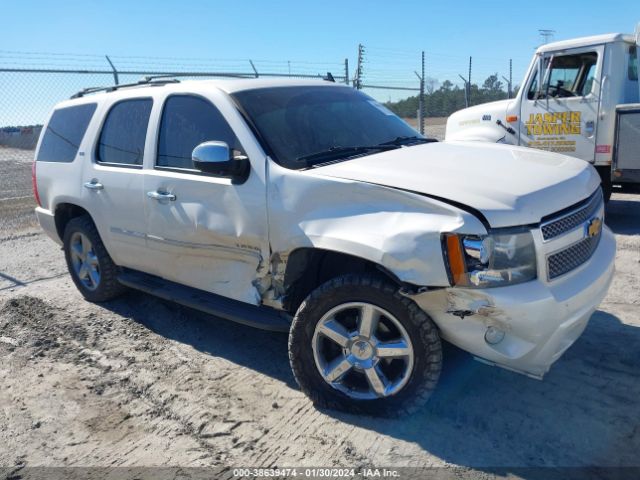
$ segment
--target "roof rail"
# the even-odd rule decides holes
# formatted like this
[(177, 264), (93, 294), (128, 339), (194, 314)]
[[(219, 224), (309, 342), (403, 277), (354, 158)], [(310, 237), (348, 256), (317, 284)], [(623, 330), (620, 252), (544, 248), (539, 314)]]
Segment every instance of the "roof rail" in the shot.
[(105, 92), (111, 92), (123, 88), (147, 85), (163, 85), (171, 83), (179, 83), (180, 80), (173, 78), (165, 78), (169, 75), (159, 75), (155, 76), (148, 76), (143, 78), (136, 83), (120, 84), (102, 87), (88, 87), (76, 93), (69, 98), (71, 99), (80, 98), (88, 94), (104, 91)]

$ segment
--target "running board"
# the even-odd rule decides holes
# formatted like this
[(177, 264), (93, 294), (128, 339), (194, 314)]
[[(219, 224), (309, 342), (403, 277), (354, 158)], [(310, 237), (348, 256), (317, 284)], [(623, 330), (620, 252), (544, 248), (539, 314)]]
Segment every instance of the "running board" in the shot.
[(126, 286), (215, 316), (256, 328), (270, 331), (289, 332), (292, 317), (269, 307), (260, 307), (183, 285), (137, 271), (127, 270), (118, 276), (119, 282)]

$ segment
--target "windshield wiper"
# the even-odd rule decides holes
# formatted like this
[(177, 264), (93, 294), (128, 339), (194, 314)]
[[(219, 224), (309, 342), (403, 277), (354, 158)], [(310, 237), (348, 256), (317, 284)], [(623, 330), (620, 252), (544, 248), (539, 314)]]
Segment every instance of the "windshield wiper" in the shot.
[(351, 146), (347, 147), (335, 146), (323, 151), (321, 151), (295, 158), (297, 162), (307, 162), (308, 166), (310, 162), (332, 160), (375, 151), (384, 151), (399, 148), (399, 145), (389, 144), (379, 144), (381, 145), (367, 146)]
[(399, 136), (394, 139), (384, 142), (379, 145), (393, 145), (400, 146), (412, 144), (437, 142), (437, 139), (428, 138), (420, 136)]

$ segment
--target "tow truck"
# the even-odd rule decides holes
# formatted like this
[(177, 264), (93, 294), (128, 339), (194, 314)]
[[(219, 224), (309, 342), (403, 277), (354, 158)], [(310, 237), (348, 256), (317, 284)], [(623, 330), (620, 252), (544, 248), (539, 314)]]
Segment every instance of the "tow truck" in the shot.
[(535, 53), (522, 85), (515, 98), (483, 104), (460, 110), (448, 118), (445, 139), (492, 142), (523, 146), (565, 154), (590, 162), (599, 173), (605, 198), (609, 200), (613, 184), (623, 187), (640, 186), (640, 89), (638, 81), (638, 50), (640, 43), (640, 23), (633, 34), (607, 34), (554, 42), (539, 47)]

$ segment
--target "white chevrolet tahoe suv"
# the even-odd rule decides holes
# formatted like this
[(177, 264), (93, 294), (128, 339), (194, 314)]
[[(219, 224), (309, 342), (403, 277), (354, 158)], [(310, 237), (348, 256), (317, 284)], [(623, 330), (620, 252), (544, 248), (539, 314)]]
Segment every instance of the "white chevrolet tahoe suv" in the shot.
[(34, 186), (40, 225), (63, 248), (72, 279), (87, 301), (109, 301), (131, 287), (228, 319), (265, 329), (288, 331), (290, 364), (301, 388), (317, 405), (353, 411), (397, 415), (422, 405), (437, 385), (442, 363), (441, 338), (486, 361), (539, 379), (580, 335), (608, 289), (614, 271), (615, 239), (603, 222), (604, 210), (599, 176), (589, 164), (566, 156), (504, 145), (437, 142), (424, 138), (372, 98), (347, 86), (321, 81), (241, 79), (208, 81), (150, 81), (98, 91), (87, 90), (56, 106), (41, 134), (34, 164)]

